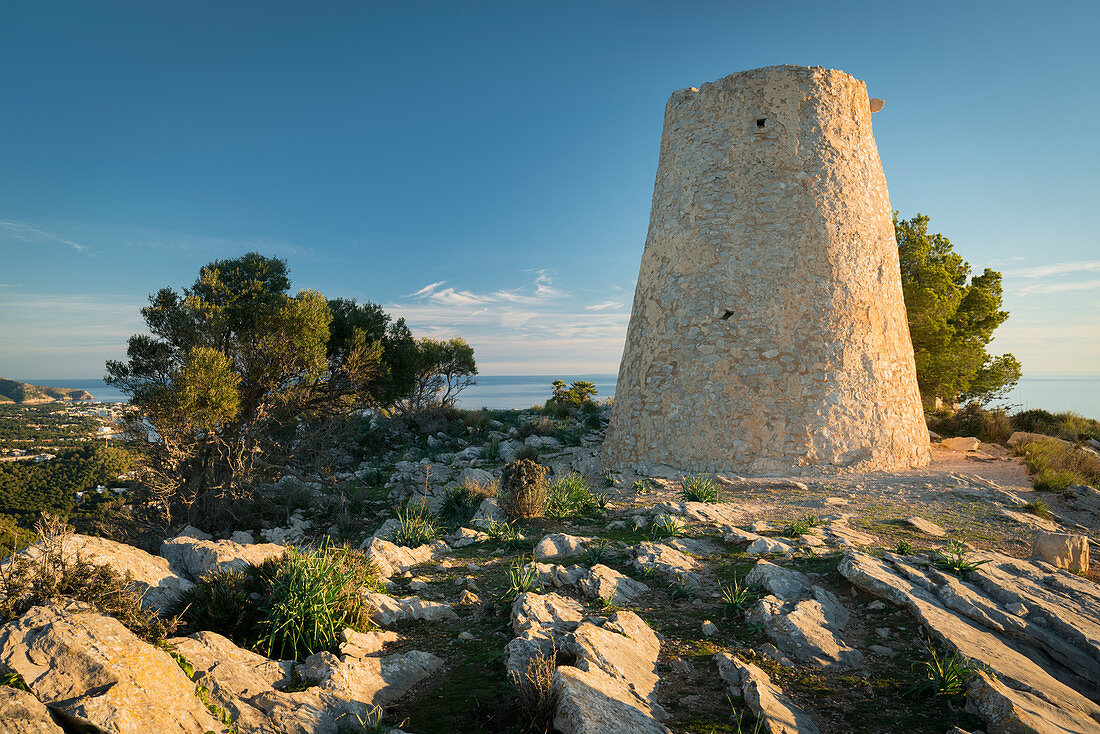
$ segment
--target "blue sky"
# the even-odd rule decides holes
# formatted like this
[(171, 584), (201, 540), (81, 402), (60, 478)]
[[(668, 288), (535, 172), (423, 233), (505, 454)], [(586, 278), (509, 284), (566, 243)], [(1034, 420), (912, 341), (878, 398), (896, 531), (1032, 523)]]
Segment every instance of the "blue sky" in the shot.
[(188, 286), (206, 261), (254, 250), (287, 258), (296, 287), (382, 303), (424, 336), (464, 335), (475, 347), (482, 374), (615, 372), (648, 221), (664, 104), (671, 92), (745, 69), (783, 63), (841, 68), (866, 81), (871, 95), (887, 99), (873, 124), (895, 207), (908, 217), (922, 210), (976, 268), (991, 266), (1005, 271), (1006, 306), (1013, 314), (994, 341), (994, 351), (1013, 351), (1029, 372), (1100, 372), (1100, 243), (1092, 218), (1100, 206), (1096, 29), (1100, 28), (1100, 5), (1093, 3), (756, 2), (123, 3), (51, 2), (8, 4), (0, 25), (0, 375), (22, 378), (96, 377), (142, 325), (138, 311), (147, 294), (165, 285)]

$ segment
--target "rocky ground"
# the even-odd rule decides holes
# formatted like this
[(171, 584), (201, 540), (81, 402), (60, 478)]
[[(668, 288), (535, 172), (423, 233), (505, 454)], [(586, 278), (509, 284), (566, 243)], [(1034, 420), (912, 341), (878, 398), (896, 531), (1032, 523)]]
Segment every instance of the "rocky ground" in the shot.
[[(411, 733), (487, 731), (636, 732), (1098, 732), (1100, 723), (1100, 575), (1084, 566), (1100, 538), (1100, 494), (1080, 486), (1064, 494), (1035, 493), (1023, 467), (1007, 447), (952, 442), (934, 447), (931, 466), (906, 472), (757, 479), (716, 477), (717, 502), (686, 502), (680, 477), (603, 476), (598, 459), (603, 422), (569, 424), (565, 435), (542, 435), (505, 421), (492, 421), (475, 435), (438, 433), (404, 449), (379, 452), (338, 477), (355, 506), (338, 517), (304, 510), (282, 524), (215, 540), (193, 530), (165, 543), (156, 555), (101, 539), (73, 538), (74, 552), (131, 573), (151, 606), (163, 607), (201, 577), (281, 554), (286, 544), (308, 544), (327, 531), (364, 549), (382, 570), (387, 592), (363, 590), (375, 608), (373, 633), (347, 632), (338, 652), (317, 654), (302, 663), (267, 660), (209, 630), (174, 639), (163, 649), (142, 642), (115, 620), (61, 603), (37, 608), (0, 629), (0, 674), (19, 672), (30, 691), (0, 686), (0, 718), (11, 731), (196, 731), (281, 732), (368, 731), (371, 706), (384, 706), (383, 724)], [(436, 542), (409, 549), (390, 542), (401, 502), (424, 495), (436, 511), (454, 483), (492, 481), (525, 445), (559, 477), (575, 471), (584, 474), (600, 499), (580, 516), (526, 520), (507, 538), (495, 500), (485, 500), (473, 516)], [(956, 694), (929, 687), (929, 663), (956, 657), (966, 663)], [(1049, 518), (1028, 511), (1036, 499), (1048, 505)], [(320, 498), (329, 491), (319, 485), (304, 490)]]

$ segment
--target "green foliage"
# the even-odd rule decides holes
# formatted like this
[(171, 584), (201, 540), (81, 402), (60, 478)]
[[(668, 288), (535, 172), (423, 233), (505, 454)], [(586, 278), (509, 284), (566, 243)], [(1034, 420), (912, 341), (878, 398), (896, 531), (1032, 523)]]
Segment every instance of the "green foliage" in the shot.
[(720, 494), (716, 480), (711, 474), (698, 475), (681, 477), (681, 486), (679, 494), (681, 500), (694, 502), (715, 503), (720, 500)]
[(913, 555), (913, 548), (909, 540), (902, 540), (898, 541), (895, 547), (895, 552), (900, 555)]
[(926, 643), (925, 647), (928, 652), (928, 659), (921, 664), (921, 680), (906, 693), (930, 693), (935, 697), (961, 698), (965, 695), (968, 682), (972, 673), (966, 659), (956, 653), (948, 654), (939, 654), (932, 645)]
[(502, 543), (509, 549), (516, 549), (521, 543), (520, 533), (512, 523), (507, 521), (488, 520), (482, 527), (483, 531), (488, 535), (491, 540)]
[(1042, 409), (1033, 409), (1014, 414), (1011, 418), (1011, 426), (1013, 430), (1043, 434), (1072, 441), (1085, 436), (1100, 441), (1100, 421), (1086, 418), (1073, 412), (1052, 413)]
[(494, 496), (496, 492), (495, 486), (484, 487), (468, 481), (460, 485), (452, 485), (446, 489), (439, 512), (439, 518), (449, 527), (458, 527), (466, 524), (472, 519), (481, 503), (484, 499)]
[(654, 541), (666, 538), (683, 537), (683, 524), (677, 517), (669, 515), (661, 515), (655, 519), (651, 531), (651, 537)]
[(557, 518), (577, 517), (595, 508), (596, 502), (591, 486), (581, 474), (573, 472), (568, 475), (558, 477), (550, 486), (547, 495), (546, 512), (549, 516)]
[(14, 688), (25, 691), (30, 692), (30, 690), (21, 674), (13, 671), (0, 675), (0, 686), (4, 686)]
[(510, 602), (520, 594), (532, 591), (541, 588), (537, 571), (532, 563), (527, 562), (521, 558), (513, 562), (508, 569), (507, 581), (508, 587), (504, 593), (505, 600)]
[(933, 431), (948, 437), (955, 436), (976, 437), (983, 441), (991, 443), (1005, 443), (1014, 430), (1005, 408), (985, 409), (975, 401), (971, 401), (958, 411), (933, 414), (929, 426)]
[(632, 484), (632, 488), (636, 493), (640, 495), (644, 495), (648, 494), (649, 490), (649, 486), (647, 482), (642, 479), (637, 479)]
[(783, 531), (783, 536), (790, 538), (796, 538), (807, 534), (811, 531), (812, 527), (806, 520), (799, 520), (791, 523), (786, 526)]
[(728, 610), (738, 613), (742, 612), (751, 604), (763, 596), (759, 588), (750, 586), (735, 577), (730, 585), (720, 587), (721, 598), (723, 603)]
[[(108, 361), (105, 380), (132, 398), (126, 422), (145, 461), (144, 479), (167, 518), (183, 513), (191, 523), (212, 528), (232, 521), (235, 506), (247, 501), (264, 467), (286, 464), (290, 457), (280, 438), (297, 438), (299, 454), (305, 448), (303, 432), (323, 419), (387, 399), (394, 388), (385, 353), (389, 331), (370, 335), (358, 326), (362, 310), (344, 301), (336, 305), (342, 316), (335, 338), (332, 332), (333, 312), (323, 295), (305, 289), (292, 297), (285, 261), (250, 253), (236, 259), (214, 261), (203, 267), (193, 285), (179, 293), (167, 287), (154, 294), (142, 312), (149, 333), (130, 337), (126, 361)], [(151, 427), (156, 440), (145, 440)]]
[(472, 347), (463, 339), (457, 337), (449, 340), (438, 340), (427, 338), (417, 339), (415, 345), (415, 367), (411, 391), (397, 403), (400, 409), (415, 416), (434, 413), (453, 407), (459, 393), (476, 382), (477, 369)]
[(976, 560), (963, 543), (953, 539), (943, 548), (936, 549), (932, 558), (932, 563), (938, 568), (956, 574), (973, 571), (991, 560)]
[(482, 449), (482, 458), (488, 462), (493, 463), (499, 463), (502, 459), (500, 448), (501, 441), (499, 438), (495, 438), (484, 445)]
[(518, 459), (503, 468), (499, 493), (499, 500), (503, 513), (511, 519), (518, 519), (545, 515), (547, 505), (547, 491), (546, 468), (532, 461), (524, 459)]
[(598, 393), (595, 384), (589, 381), (579, 380), (572, 382), (568, 388), (563, 380), (558, 379), (552, 382), (552, 394), (544, 406), (544, 411), (553, 417), (564, 418), (572, 415), (579, 411), (597, 407), (593, 399)]
[(276, 659), (301, 659), (321, 650), (335, 651), (338, 646), (340, 632), (346, 627), (362, 631), (370, 628), (370, 610), (361, 593), (362, 588), (379, 589), (377, 568), (360, 552), (344, 547), (330, 547), (327, 543), (313, 550), (289, 549), (284, 556), (242, 570), (212, 575), (201, 580), (181, 597), (177, 608), (189, 630), (210, 630), (226, 636), (239, 645)]
[(428, 511), (425, 503), (421, 501), (415, 501), (409, 503), (402, 509), (397, 512), (398, 526), (393, 530), (390, 540), (396, 545), (414, 548), (431, 542), (438, 538), (442, 532), (435, 517)]
[(604, 473), (603, 478), (605, 488), (613, 488), (616, 484), (616, 479), (613, 473), (609, 470)]
[[(385, 734), (391, 729), (382, 723), (384, 709), (380, 706), (372, 706), (363, 717), (350, 711), (337, 717), (337, 734)], [(351, 718), (354, 717), (354, 724)]]
[(1053, 514), (1044, 500), (1035, 500), (1037, 501), (1026, 503), (1024, 504), (1022, 509), (1026, 512), (1045, 519), (1053, 519)]
[(539, 456), (539, 451), (537, 447), (525, 445), (515, 451), (514, 455), (516, 461), (525, 460), (535, 462)]
[(915, 356), (918, 383), (926, 406), (931, 406), (938, 397), (951, 405), (960, 399), (986, 403), (1006, 393), (1020, 378), (1020, 363), (1010, 354), (993, 357), (986, 350), (995, 330), (1007, 319), (1008, 313), (1002, 310), (1001, 273), (987, 268), (981, 275), (971, 276), (970, 266), (955, 252), (948, 238), (928, 232), (929, 217), (920, 214), (909, 220), (899, 220), (895, 212), (894, 225), (898, 244), (903, 291)]
[(605, 539), (600, 539), (591, 543), (586, 552), (586, 562), (589, 567), (603, 563), (610, 549), (610, 542)]
[(1036, 490), (1062, 492), (1074, 484), (1090, 484), (1095, 487), (1100, 487), (1100, 460), (1092, 453), (1072, 445), (1049, 439), (1018, 444), (1015, 448), (1016, 453), (1020, 455), (1033, 478), (1033, 485)]

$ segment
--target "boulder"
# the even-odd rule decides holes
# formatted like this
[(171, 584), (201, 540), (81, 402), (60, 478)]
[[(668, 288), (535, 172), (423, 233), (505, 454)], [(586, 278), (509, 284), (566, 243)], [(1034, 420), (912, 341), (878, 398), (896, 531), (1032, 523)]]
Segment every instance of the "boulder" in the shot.
[(500, 508), (499, 502), (494, 498), (486, 498), (481, 504), (470, 522), (473, 527), (483, 527), (488, 524), (495, 522), (502, 522), (507, 519)]
[(570, 666), (559, 666), (556, 671), (553, 683), (557, 696), (553, 726), (564, 734), (621, 734), (626, 731), (635, 734), (669, 734), (669, 730), (650, 713), (636, 695), (619, 681), (598, 671), (586, 671)]
[(791, 551), (791, 547), (783, 541), (773, 538), (761, 536), (752, 541), (746, 549), (746, 553), (751, 556), (773, 555), (790, 555)]
[(980, 439), (972, 437), (953, 437), (942, 440), (940, 444), (951, 451), (962, 452), (976, 451), (981, 443)]
[(1090, 563), (1089, 552), (1089, 541), (1087, 536), (1067, 533), (1039, 532), (1033, 541), (1032, 558), (1044, 561), (1058, 568), (1063, 568), (1073, 572), (1088, 572)]
[(20, 674), (37, 699), (76, 725), (119, 734), (146, 734), (151, 731), (192, 732), (199, 734), (220, 728), (219, 723), (196, 697), (194, 685), (167, 652), (142, 641), (115, 619), (91, 611), (85, 606), (69, 602), (34, 607), (22, 617), (0, 627), (0, 669)]
[(443, 667), (443, 661), (430, 653), (413, 650), (405, 653), (379, 658), (338, 657), (327, 652), (310, 655), (298, 669), (303, 678), (316, 684), (320, 690), (329, 692), (338, 698), (374, 706), (384, 706), (399, 698), (415, 685)]
[(547, 450), (560, 448), (562, 445), (561, 441), (554, 437), (534, 435), (526, 438), (523, 444), (539, 449), (543, 449)]
[(660, 649), (660, 642), (650, 628), (633, 612), (618, 612), (603, 627), (588, 623), (581, 624), (572, 635), (564, 650), (575, 657), (575, 667), (588, 671), (597, 668), (620, 681), (631, 690), (647, 699), (654, 697), (658, 681), (656, 662)]
[(718, 653), (715, 657), (721, 677), (728, 685), (733, 696), (742, 695), (758, 721), (763, 723), (763, 728), (771, 734), (818, 734), (819, 730), (808, 715), (781, 691), (760, 668), (729, 653)]
[(402, 573), (417, 565), (429, 562), (447, 553), (450, 549), (446, 543), (440, 540), (414, 548), (399, 546), (381, 538), (373, 537), (364, 542), (361, 547), (378, 567), (382, 579), (387, 579), (396, 574)]
[(489, 540), (489, 536), (485, 533), (466, 527), (459, 527), (451, 536), (451, 547), (456, 548), (462, 548), (471, 545)]
[(626, 576), (607, 566), (600, 564), (593, 565), (589, 572), (579, 580), (578, 584), (582, 591), (591, 598), (606, 599), (612, 604), (619, 605), (625, 604), (642, 594), (649, 591), (649, 587), (645, 584)]
[[(172, 607), (181, 594), (193, 587), (192, 581), (181, 576), (171, 568), (168, 561), (131, 546), (102, 538), (80, 535), (72, 535), (64, 540), (61, 551), (62, 558), (69, 562), (79, 558), (98, 565), (108, 566), (121, 577), (132, 579), (133, 588), (141, 597), (143, 607), (156, 611), (165, 611)], [(44, 550), (40, 543), (24, 549), (18, 556), (33, 560), (39, 558)], [(0, 567), (5, 567), (13, 561), (10, 557)]]
[(398, 621), (417, 619), (432, 621), (458, 618), (450, 604), (425, 600), (413, 596), (398, 598), (368, 591), (364, 593), (364, 597), (374, 608), (371, 619), (380, 626), (389, 626)]
[(531, 592), (526, 592), (518, 595), (513, 603), (511, 613), (513, 628), (517, 634), (530, 629), (540, 629), (560, 632), (575, 629), (584, 617), (584, 609), (578, 602), (555, 593), (539, 594)]
[(213, 541), (184, 536), (180, 536), (164, 542), (160, 550), (160, 555), (165, 558), (173, 569), (182, 575), (194, 580), (216, 574), (242, 570), (251, 565), (258, 565), (269, 559), (281, 556), (287, 550), (283, 546), (269, 543), (263, 544), (242, 545), (230, 540)]
[(641, 569), (649, 569), (671, 577), (687, 586), (700, 587), (700, 578), (695, 571), (697, 564), (693, 559), (666, 543), (649, 542), (645, 541), (634, 547), (634, 565)]
[(400, 635), (390, 631), (379, 630), (375, 631), (361, 632), (345, 628), (342, 632), (341, 637), (342, 641), (339, 647), (340, 656), (361, 657), (366, 657), (375, 655), (383, 649), (384, 645), (396, 642), (402, 639)]
[[(481, 487), (490, 487), (495, 481), (493, 475), (486, 470), (469, 467), (462, 470), (458, 479), (459, 484), (469, 484)], [(473, 450), (480, 452), (480, 448), (472, 447), (466, 451)]]
[(553, 533), (545, 536), (536, 546), (534, 550), (534, 557), (541, 560), (547, 560), (559, 558), (578, 556), (585, 552), (585, 544), (590, 538), (574, 536), (562, 533)]
[(56, 723), (46, 707), (32, 693), (6, 686), (0, 686), (0, 721), (6, 734), (64, 734), (63, 729)]

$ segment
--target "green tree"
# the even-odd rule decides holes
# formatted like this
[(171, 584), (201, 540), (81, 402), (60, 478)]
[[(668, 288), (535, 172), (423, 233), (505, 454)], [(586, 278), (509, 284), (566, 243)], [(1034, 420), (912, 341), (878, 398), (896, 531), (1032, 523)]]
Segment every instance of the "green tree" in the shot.
[(154, 503), (168, 521), (182, 513), (193, 525), (218, 526), (250, 499), (258, 477), (268, 476), (290, 459), (279, 437), (294, 436), (310, 424), (366, 404), (376, 404), (389, 388), (383, 339), (377, 329), (368, 334), (357, 320), (357, 308), (345, 308), (337, 337), (329, 329), (334, 317), (324, 296), (306, 289), (291, 297), (286, 262), (251, 252), (239, 258), (215, 261), (203, 267), (193, 285), (179, 293), (167, 287), (152, 295), (142, 313), (150, 333), (135, 335), (128, 340), (127, 361), (108, 361), (105, 380), (132, 397), (126, 421), (144, 459), (145, 483), (152, 490)]
[(958, 255), (946, 237), (928, 232), (929, 216), (920, 214), (908, 220), (899, 220), (895, 212), (894, 223), (899, 250), (902, 284), (916, 363), (917, 377), (923, 401), (930, 408), (938, 397), (948, 404), (971, 399), (984, 404), (1004, 395), (1020, 379), (1020, 363), (1010, 354), (992, 356), (986, 351), (995, 330), (1009, 317), (1002, 307), (1001, 273), (988, 268), (972, 278), (969, 264)]
[(457, 337), (449, 340), (423, 338), (416, 340), (415, 369), (412, 389), (397, 405), (407, 413), (414, 414), (430, 413), (453, 406), (459, 393), (476, 382), (477, 369), (472, 347), (463, 339)]
[(589, 401), (598, 394), (595, 384), (589, 381), (578, 380), (571, 383), (568, 395), (571, 400), (579, 405), (583, 405)]

